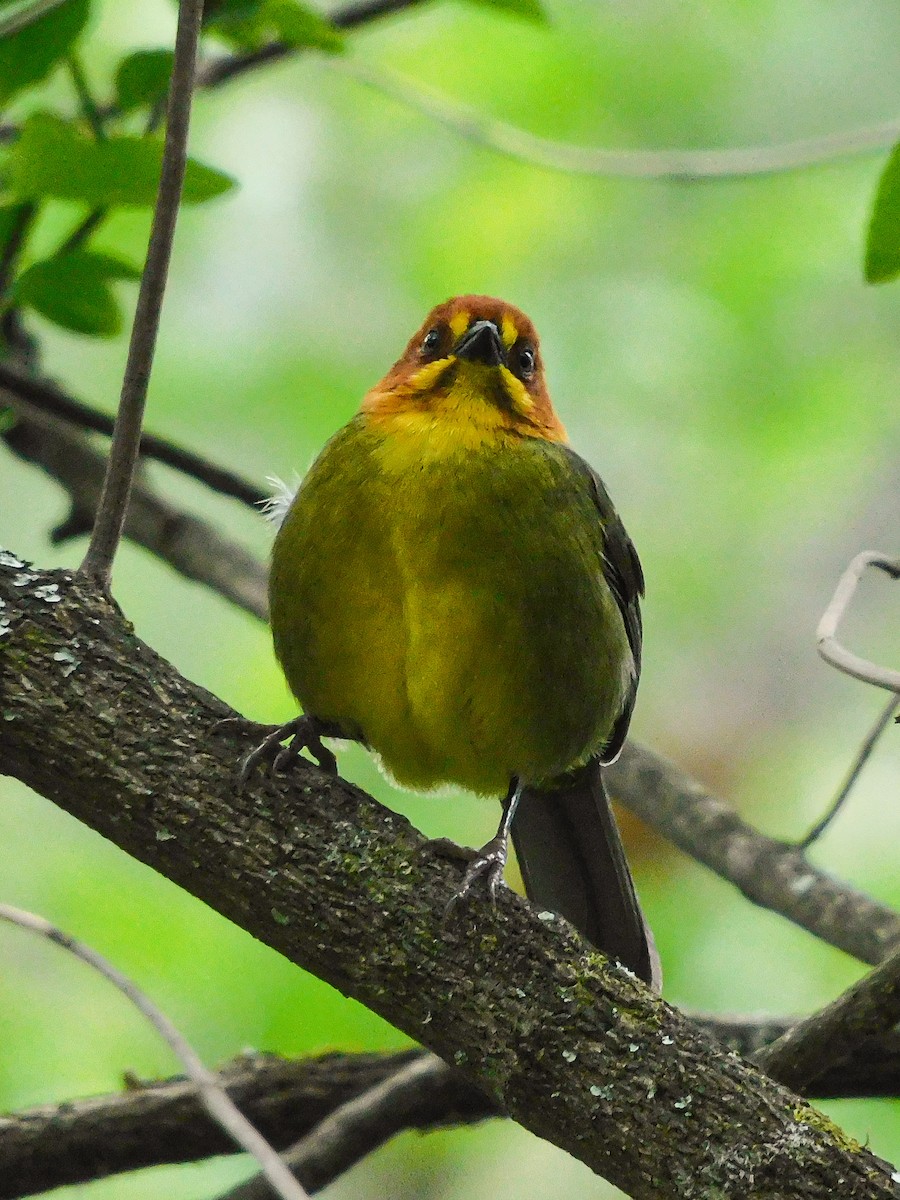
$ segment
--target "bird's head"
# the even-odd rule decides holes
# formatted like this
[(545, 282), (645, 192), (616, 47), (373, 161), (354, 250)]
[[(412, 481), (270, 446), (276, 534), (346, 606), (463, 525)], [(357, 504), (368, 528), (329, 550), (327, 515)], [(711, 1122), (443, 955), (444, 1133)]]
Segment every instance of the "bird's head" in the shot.
[(375, 417), (418, 412), (435, 421), (465, 423), (488, 434), (503, 431), (564, 442), (566, 433), (554, 410), (546, 386), (537, 333), (528, 317), (516, 307), (491, 297), (468, 295), (452, 299), (434, 308), (385, 378), (366, 396), (362, 410)]

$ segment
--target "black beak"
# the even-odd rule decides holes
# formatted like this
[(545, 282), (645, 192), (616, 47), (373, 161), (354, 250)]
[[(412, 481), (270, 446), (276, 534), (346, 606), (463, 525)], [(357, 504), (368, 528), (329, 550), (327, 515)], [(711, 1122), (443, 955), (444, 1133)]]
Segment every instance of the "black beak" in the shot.
[(496, 324), (487, 320), (481, 320), (474, 323), (462, 337), (455, 348), (454, 353), (457, 358), (494, 367), (502, 365), (505, 359), (503, 345)]

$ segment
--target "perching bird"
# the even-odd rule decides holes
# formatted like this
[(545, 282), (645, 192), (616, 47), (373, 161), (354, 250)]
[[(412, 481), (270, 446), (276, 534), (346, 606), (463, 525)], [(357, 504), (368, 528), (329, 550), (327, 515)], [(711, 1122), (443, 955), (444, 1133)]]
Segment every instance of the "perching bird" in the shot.
[(451, 783), (485, 796), (505, 796), (503, 820), (494, 839), (473, 855), (460, 896), (484, 877), (493, 895), (502, 877), (511, 830), (529, 898), (569, 919), (594, 945), (658, 987), (658, 957), (639, 905), (600, 771), (622, 748), (634, 704), (640, 668), (642, 572), (637, 555), (597, 473), (569, 447), (546, 388), (537, 335), (524, 313), (497, 299), (469, 294), (435, 307), (386, 377), (365, 396), (360, 412), (329, 441), (300, 485), (275, 539), (270, 582), (270, 610), (275, 649), (291, 688), (306, 714), (277, 731), (247, 761), (251, 766), (291, 734), (290, 755), (307, 747), (325, 767), (335, 763), (321, 736), (354, 738), (372, 749), (398, 784), (423, 791)]

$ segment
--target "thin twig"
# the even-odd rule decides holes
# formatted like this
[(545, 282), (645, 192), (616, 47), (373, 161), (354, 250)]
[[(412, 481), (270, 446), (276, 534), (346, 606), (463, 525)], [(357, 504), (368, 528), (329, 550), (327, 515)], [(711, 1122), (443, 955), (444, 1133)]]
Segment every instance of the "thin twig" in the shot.
[(444, 125), (466, 139), (533, 166), (569, 174), (695, 182), (765, 176), (821, 164), (835, 159), (891, 147), (900, 135), (900, 120), (896, 119), (871, 126), (773, 145), (722, 149), (617, 150), (579, 146), (547, 139), (485, 114), (475, 108), (388, 69), (344, 56), (333, 56), (326, 62), (331, 68), (345, 74)]
[(203, 0), (180, 0), (172, 79), (160, 182), (145, 266), (142, 276), (104, 489), (91, 539), (81, 570), (107, 591), (109, 587), (112, 565), (124, 525), (130, 489), (139, 452), (141, 428), (186, 165), (186, 152)]
[(104, 119), (99, 107), (91, 94), (83, 67), (77, 54), (73, 51), (67, 55), (67, 64), (83, 115), (90, 127), (96, 141), (104, 141), (106, 137)]
[(83, 218), (79, 222), (59, 246), (56, 252), (56, 256), (62, 256), (74, 250), (83, 245), (106, 219), (110, 212), (107, 207), (98, 207), (93, 209)]
[[(75, 427), (107, 435), (113, 434), (115, 423), (113, 418), (73, 397), (51, 382), (33, 377), (15, 369), (5, 362), (0, 362), (0, 387), (40, 412), (61, 419)], [(202, 483), (218, 493), (232, 497), (253, 508), (257, 508), (269, 497), (266, 491), (231, 471), (164, 438), (148, 433), (141, 433), (139, 447), (141, 456), (157, 460)]]
[(823, 833), (838, 814), (861, 774), (879, 739), (888, 725), (898, 705), (898, 699), (893, 695), (877, 718), (860, 747), (853, 764), (833, 801), (825, 813), (798, 844), (798, 850), (806, 851)]
[(170, 1020), (131, 980), (97, 952), (37, 915), (0, 903), (0, 919), (40, 935), (59, 945), (90, 966), (118, 988), (165, 1040), (182, 1064), (198, 1091), (209, 1113), (241, 1148), (252, 1155), (259, 1163), (270, 1186), (284, 1200), (306, 1200), (306, 1194), (274, 1150), (237, 1109), (223, 1088), (216, 1074), (209, 1070)]
[(816, 635), (818, 653), (828, 662), (843, 672), (862, 681), (888, 690), (900, 695), (900, 672), (874, 664), (851, 653), (837, 639), (837, 629), (854, 594), (860, 578), (867, 567), (877, 567), (894, 579), (900, 579), (900, 559), (893, 559), (881, 553), (867, 551), (859, 554), (852, 560), (839, 581), (833, 596), (820, 621)]
[[(292, 1171), (311, 1195), (317, 1193), (375, 1149), (409, 1126), (414, 1114), (424, 1106), (433, 1106), (443, 1093), (456, 1095), (458, 1084), (451, 1069), (437, 1056), (426, 1054), (401, 1067), (393, 1074), (367, 1091), (340, 1106), (282, 1155)], [(263, 1175), (257, 1174), (223, 1194), (218, 1200), (267, 1200), (271, 1193)]]
[(754, 1061), (773, 1078), (793, 1090), (802, 1089), (831, 1065), (843, 1061), (872, 1039), (893, 1029), (900, 1019), (900, 950), (825, 1008), (800, 1022), (774, 1042), (757, 1053)]

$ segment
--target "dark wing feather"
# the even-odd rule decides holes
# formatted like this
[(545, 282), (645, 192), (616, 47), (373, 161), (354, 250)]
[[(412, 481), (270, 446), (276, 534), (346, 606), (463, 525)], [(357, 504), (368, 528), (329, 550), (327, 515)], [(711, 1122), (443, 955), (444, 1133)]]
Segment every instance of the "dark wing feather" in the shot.
[(623, 708), (614, 725), (600, 759), (604, 763), (612, 762), (619, 754), (626, 737), (634, 705), (641, 666), (642, 630), (640, 599), (644, 596), (645, 586), (641, 564), (633, 543), (628, 535), (600, 477), (590, 465), (569, 447), (562, 447), (571, 464), (589, 488), (598, 514), (603, 540), (601, 567), (606, 581), (618, 605), (635, 664), (635, 677)]

